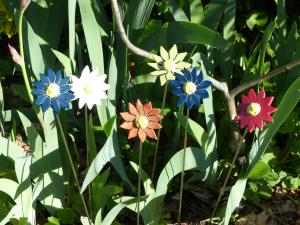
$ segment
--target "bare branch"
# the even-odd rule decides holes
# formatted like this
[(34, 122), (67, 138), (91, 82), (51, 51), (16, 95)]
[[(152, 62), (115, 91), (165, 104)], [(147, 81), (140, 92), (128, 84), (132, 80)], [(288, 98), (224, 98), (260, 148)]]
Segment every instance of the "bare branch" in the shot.
[[(122, 40), (125, 44), (129, 50), (130, 50), (134, 53), (143, 57), (147, 58), (151, 60), (154, 60), (151, 53), (137, 47), (133, 44), (132, 44), (128, 38), (124, 29), (122, 21), (121, 16), (118, 5), (117, 0), (111, 0), (112, 7), (118, 29), (119, 32)], [(225, 96), (226, 100), (227, 99), (230, 97), (227, 84), (224, 82), (220, 82), (215, 79), (211, 77), (208, 77), (208, 80), (210, 80), (215, 88), (223, 92)]]
[[(274, 70), (263, 76), (243, 84), (242, 84), (230, 91), (228, 89), (227, 83), (218, 81), (212, 77), (208, 76), (207, 78), (212, 82), (212, 86), (219, 90), (223, 92), (225, 97), (227, 101), (228, 110), (230, 118), (233, 121), (237, 113), (236, 108), (235, 99), (236, 95), (249, 88), (265, 80), (267, 80), (289, 70), (296, 66), (300, 65), (300, 58), (284, 66)], [(117, 0), (111, 0), (113, 12), (116, 20), (117, 25), (121, 38), (129, 50), (136, 54), (149, 59), (154, 60), (151, 53), (137, 47), (131, 43), (127, 36), (123, 26), (121, 17), (118, 5)], [(231, 126), (233, 129), (233, 138), (235, 142), (239, 142), (241, 136), (238, 130)]]
[(297, 59), (283, 66), (276, 69), (261, 77), (255, 79), (246, 83), (242, 84), (235, 88), (230, 92), (230, 96), (233, 98), (240, 93), (245, 90), (251, 87), (256, 85), (265, 80), (267, 80), (283, 73), (299, 65), (300, 65), (300, 59)]
[(214, 77), (207, 76), (207, 79), (212, 82), (212, 86), (219, 90), (223, 92), (226, 99), (229, 99), (230, 97), (227, 84), (226, 82), (221, 82), (213, 78)]
[(122, 21), (121, 16), (118, 5), (117, 0), (111, 0), (112, 8), (116, 21), (117, 27), (120, 34), (120, 36), (122, 40), (128, 48), (130, 50), (134, 53), (148, 59), (153, 60), (154, 60), (151, 53), (137, 47), (133, 44), (132, 44), (128, 38), (124, 29)]

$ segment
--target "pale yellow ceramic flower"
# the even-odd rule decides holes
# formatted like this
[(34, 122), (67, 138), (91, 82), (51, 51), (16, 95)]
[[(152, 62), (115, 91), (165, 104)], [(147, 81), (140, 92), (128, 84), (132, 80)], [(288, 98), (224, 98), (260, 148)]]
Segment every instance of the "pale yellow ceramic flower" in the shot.
[(155, 76), (159, 76), (161, 85), (165, 84), (167, 80), (174, 80), (175, 78), (174, 74), (177, 73), (182, 74), (181, 70), (185, 69), (183, 68), (188, 68), (192, 65), (183, 61), (183, 60), (187, 54), (186, 52), (184, 53), (178, 53), (176, 44), (175, 46), (174, 44), (173, 46), (168, 53), (161, 45), (160, 50), (160, 56), (159, 56), (152, 54), (152, 55), (154, 59), (155, 63), (147, 63), (156, 70), (150, 73), (150, 74)]

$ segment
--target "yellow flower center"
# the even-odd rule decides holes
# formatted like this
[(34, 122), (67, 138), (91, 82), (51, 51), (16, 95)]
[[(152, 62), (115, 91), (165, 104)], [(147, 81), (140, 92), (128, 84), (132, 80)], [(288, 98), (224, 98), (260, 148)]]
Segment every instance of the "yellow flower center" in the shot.
[(184, 84), (183, 89), (185, 93), (189, 94), (193, 94), (196, 90), (196, 85), (192, 82), (188, 82)]
[(176, 68), (176, 64), (173, 60), (167, 59), (169, 60), (164, 61), (163, 66), (166, 71), (171, 72), (175, 72)]
[(56, 96), (60, 95), (60, 88), (56, 83), (52, 83), (46, 88), (46, 92), (45, 92), (47, 96), (49, 96), (51, 98), (58, 97)]
[(148, 127), (148, 122), (149, 122), (146, 116), (138, 116), (140, 117), (136, 117), (135, 122), (135, 123), (138, 129), (139, 128), (144, 129)]
[(85, 94), (88, 95), (92, 94), (93, 91), (91, 85), (87, 84), (85, 84), (84, 89)]
[(250, 104), (247, 106), (247, 113), (252, 116), (253, 116), (253, 117), (258, 115), (260, 113), (261, 109), (261, 107), (259, 103), (256, 103), (254, 102)]

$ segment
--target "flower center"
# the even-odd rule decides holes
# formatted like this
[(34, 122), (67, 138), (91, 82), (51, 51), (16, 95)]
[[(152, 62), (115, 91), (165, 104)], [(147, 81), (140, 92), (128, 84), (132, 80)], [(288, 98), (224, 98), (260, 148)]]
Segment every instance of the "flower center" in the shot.
[(86, 84), (85, 83), (84, 90), (85, 94), (88, 95), (92, 94), (93, 90), (91, 86), (92, 85)]
[(135, 122), (135, 123), (138, 129), (139, 128), (143, 129), (147, 128), (148, 124), (148, 120), (146, 116), (138, 116), (140, 117), (136, 117)]
[(193, 94), (196, 90), (196, 85), (192, 82), (188, 82), (184, 84), (183, 87), (184, 92), (188, 94)]
[(169, 72), (175, 72), (176, 68), (176, 64), (173, 60), (167, 59), (169, 60), (164, 61), (163, 65), (164, 69), (168, 71)]
[(261, 107), (259, 103), (256, 103), (254, 102), (250, 104), (247, 106), (247, 113), (252, 116), (253, 116), (253, 117), (258, 115), (260, 113), (261, 109)]
[(56, 96), (60, 95), (60, 87), (55, 83), (51, 83), (46, 89), (46, 95), (50, 97), (51, 98), (58, 97)]

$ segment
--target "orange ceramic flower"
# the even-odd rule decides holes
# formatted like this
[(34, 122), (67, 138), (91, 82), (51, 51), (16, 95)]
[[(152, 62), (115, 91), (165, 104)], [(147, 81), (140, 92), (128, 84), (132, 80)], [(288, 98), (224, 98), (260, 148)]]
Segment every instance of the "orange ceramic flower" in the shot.
[(160, 111), (160, 109), (156, 108), (152, 108), (152, 106), (151, 102), (149, 102), (144, 105), (143, 106), (139, 100), (137, 100), (136, 105), (137, 106), (135, 106), (130, 103), (128, 103), (128, 108), (129, 112), (121, 112), (120, 114), (124, 121), (120, 126), (120, 127), (124, 129), (128, 129), (129, 131), (128, 139), (134, 138), (134, 137), (138, 136), (141, 142), (144, 142), (147, 136), (150, 138), (157, 140), (156, 134), (155, 134), (154, 130), (162, 128), (161, 124), (159, 122), (162, 120), (163, 116), (159, 115)]
[(271, 106), (272, 102), (274, 98), (273, 96), (266, 97), (265, 94), (264, 90), (259, 91), (259, 92), (256, 96), (256, 94), (253, 89), (250, 89), (248, 95), (249, 96), (242, 95), (242, 103), (240, 106), (240, 113), (235, 118), (235, 120), (240, 121), (240, 127), (241, 129), (247, 126), (248, 129), (250, 133), (254, 130), (255, 127), (257, 127), (261, 130), (263, 129), (263, 125), (264, 121), (271, 123), (273, 120), (270, 114), (276, 111), (277, 109)]

